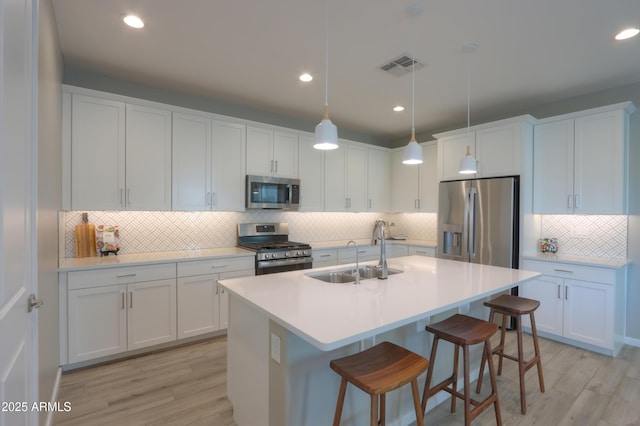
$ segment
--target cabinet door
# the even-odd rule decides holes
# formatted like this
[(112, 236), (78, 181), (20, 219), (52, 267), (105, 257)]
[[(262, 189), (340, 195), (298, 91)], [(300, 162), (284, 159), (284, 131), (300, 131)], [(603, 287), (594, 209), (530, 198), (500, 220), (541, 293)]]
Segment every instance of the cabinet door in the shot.
[(359, 146), (347, 146), (347, 153), (346, 177), (347, 189), (347, 210), (358, 212), (367, 211), (368, 206), (367, 191), (367, 178), (368, 152), (367, 148)]
[[(427, 144), (422, 144), (423, 150), (423, 163), (419, 165), (419, 180), (418, 184), (419, 192), (419, 196), (418, 207), (420, 212), (438, 213), (438, 189), (437, 166), (437, 143), (429, 143)], [(402, 191), (402, 186), (397, 190)]]
[[(560, 336), (563, 336), (563, 278), (544, 275), (536, 279), (526, 283), (519, 288), (523, 297), (540, 301), (540, 306), (535, 312), (535, 318), (537, 330)], [(530, 327), (531, 324), (528, 316), (522, 316), (523, 326)]]
[(338, 265), (338, 253), (337, 249), (333, 248), (331, 249), (313, 249), (313, 267), (316, 268), (320, 267)]
[(403, 155), (403, 149), (391, 152), (393, 180), (393, 187), (391, 199), (391, 207), (394, 212), (414, 212), (418, 209), (419, 197), (419, 165), (406, 165), (402, 163)]
[(299, 140), (299, 177), (301, 182), (300, 211), (320, 212), (324, 210), (324, 151), (312, 148), (315, 141), (314, 137), (301, 136)]
[(125, 300), (126, 285), (116, 285), (93, 288), (74, 290), (68, 292), (68, 328), (69, 362), (74, 363), (127, 351), (127, 314)]
[(408, 255), (417, 255), (431, 257), (435, 257), (435, 248), (431, 247), (413, 246), (409, 246), (408, 249)]
[(211, 120), (203, 117), (174, 113), (172, 133), (173, 137), (172, 144), (172, 210), (195, 211), (210, 210), (210, 200), (207, 195), (211, 193)]
[(573, 213), (573, 170), (574, 148), (574, 119), (564, 120), (541, 124), (534, 127), (534, 159), (533, 164), (534, 170), (533, 205), (534, 213), (547, 214), (562, 214)]
[(388, 212), (390, 208), (391, 174), (391, 159), (389, 151), (372, 148), (368, 148), (367, 182), (368, 198), (367, 210), (375, 212)]
[(274, 170), (273, 155), (273, 143), (274, 135), (273, 131), (256, 127), (247, 126), (246, 131), (246, 170), (248, 175), (271, 176)]
[(579, 341), (598, 346), (613, 349), (614, 311), (614, 289), (613, 285), (602, 284), (570, 279), (565, 279), (564, 308), (564, 336)]
[(325, 211), (345, 211), (347, 207), (346, 192), (346, 179), (345, 174), (346, 160), (345, 149), (344, 144), (336, 150), (325, 151), (325, 171), (324, 175), (325, 179), (325, 190), (324, 195), (325, 199), (324, 203), (325, 207)]
[(522, 132), (523, 126), (520, 124), (509, 124), (476, 130), (476, 149), (478, 164), (478, 177), (489, 177), (515, 175), (519, 175), (521, 171), (520, 167)]
[(472, 155), (476, 156), (475, 145), (475, 132), (470, 132), (468, 136), (466, 132), (460, 134), (442, 138), (438, 140), (438, 168), (439, 180), (457, 180), (463, 178), (472, 178), (476, 175), (468, 175), (465, 177), (459, 173), (460, 162), (465, 155), (468, 145)]
[(126, 210), (171, 210), (171, 112), (169, 111), (127, 104), (126, 114)]
[(216, 331), (220, 329), (219, 318), (219, 293), (217, 281), (219, 277), (219, 273), (199, 276), (179, 278), (177, 282), (177, 328), (178, 338), (183, 338)]
[(602, 113), (576, 118), (575, 125), (574, 213), (582, 214), (625, 214), (625, 144), (625, 113), (621, 111), (610, 111)]
[(212, 210), (223, 211), (245, 211), (245, 141), (246, 129), (244, 125), (215, 121), (212, 125), (212, 144), (213, 148), (212, 165), (213, 180), (211, 193), (208, 197), (210, 201)]
[(169, 279), (131, 284), (127, 284), (128, 298), (128, 349), (132, 350), (176, 340), (177, 333), (176, 316), (176, 279)]
[(72, 98), (71, 117), (71, 206), (73, 210), (119, 210), (124, 208), (122, 195), (125, 188), (125, 103), (73, 94)]
[(273, 150), (274, 170), (274, 175), (281, 177), (298, 178), (298, 136), (294, 134), (275, 131), (274, 134), (274, 146)]
[(409, 254), (409, 248), (407, 245), (403, 244), (392, 244), (386, 251), (392, 254), (388, 257), (401, 257), (408, 256)]

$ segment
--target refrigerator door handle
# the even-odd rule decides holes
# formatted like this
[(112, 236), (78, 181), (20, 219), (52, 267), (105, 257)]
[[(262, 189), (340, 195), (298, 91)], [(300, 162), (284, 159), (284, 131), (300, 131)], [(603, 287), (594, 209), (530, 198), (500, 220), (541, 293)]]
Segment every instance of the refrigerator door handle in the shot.
[(470, 259), (476, 259), (476, 232), (475, 213), (476, 199), (477, 189), (473, 187), (469, 189), (468, 201), (468, 247), (469, 255)]

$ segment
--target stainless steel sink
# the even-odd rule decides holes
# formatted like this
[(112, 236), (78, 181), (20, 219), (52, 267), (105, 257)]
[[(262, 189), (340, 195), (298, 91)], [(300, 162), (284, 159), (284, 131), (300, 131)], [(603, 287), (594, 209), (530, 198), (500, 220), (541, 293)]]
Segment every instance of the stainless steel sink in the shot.
[[(346, 268), (341, 268), (333, 270), (314, 272), (307, 273), (306, 275), (312, 278), (320, 280), (329, 283), (355, 283), (355, 275), (353, 267), (348, 267)], [(375, 266), (364, 266), (359, 268), (360, 276), (360, 280), (375, 278), (377, 278), (377, 274), (378, 268)], [(388, 268), (388, 275), (395, 275), (404, 271), (398, 269)]]

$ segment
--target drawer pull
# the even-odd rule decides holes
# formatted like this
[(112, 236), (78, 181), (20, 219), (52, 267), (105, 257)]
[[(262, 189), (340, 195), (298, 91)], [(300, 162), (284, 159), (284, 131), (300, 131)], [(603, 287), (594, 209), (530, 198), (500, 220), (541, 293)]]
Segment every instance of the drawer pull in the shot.
[(560, 285), (557, 285), (557, 298), (560, 299), (561, 299), (561, 293), (560, 295), (561, 287)]
[(320, 257), (331, 257), (331, 254), (321, 254)]
[(568, 287), (565, 287), (565, 300), (568, 300)]
[(211, 267), (212, 269), (221, 268), (227, 267), (227, 264), (222, 264), (224, 265), (212, 265)]
[(130, 302), (129, 308), (133, 308), (133, 292), (129, 292)]
[(362, 253), (366, 253), (366, 250), (361, 250), (357, 252), (361, 254)]
[(137, 275), (134, 273), (130, 274), (120, 275), (118, 275), (115, 277), (119, 279), (121, 278), (134, 277)]
[(574, 271), (562, 269), (555, 269), (553, 270), (557, 272), (568, 273), (573, 273)]
[(125, 308), (125, 294), (123, 291), (121, 294), (121, 309), (124, 310)]
[(426, 251), (416, 250), (415, 253), (418, 254), (426, 254)]

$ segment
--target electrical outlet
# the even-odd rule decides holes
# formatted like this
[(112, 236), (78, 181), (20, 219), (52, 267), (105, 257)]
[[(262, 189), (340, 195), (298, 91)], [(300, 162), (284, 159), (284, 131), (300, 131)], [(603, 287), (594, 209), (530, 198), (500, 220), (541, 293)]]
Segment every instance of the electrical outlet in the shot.
[(271, 357), (276, 363), (280, 364), (281, 346), (281, 340), (279, 336), (273, 333), (271, 333)]

